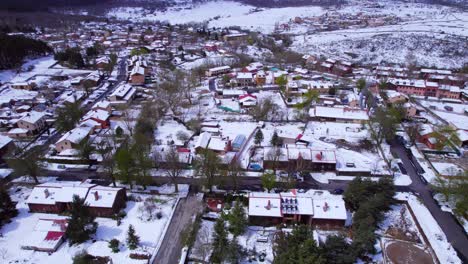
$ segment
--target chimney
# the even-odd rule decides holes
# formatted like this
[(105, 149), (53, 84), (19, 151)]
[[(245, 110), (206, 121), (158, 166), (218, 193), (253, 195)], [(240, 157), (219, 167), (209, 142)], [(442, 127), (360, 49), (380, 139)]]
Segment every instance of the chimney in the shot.
[(272, 209), (271, 208), (271, 202), (272, 201), (268, 200), (268, 203), (266, 207), (264, 207), (268, 210)]
[(50, 194), (48, 190), (49, 189), (46, 189), (44, 190), (45, 198), (48, 198)]
[(95, 201), (97, 201), (99, 198), (98, 191), (95, 191), (94, 194)]
[(326, 201), (323, 207), (324, 212), (328, 211), (329, 207), (327, 202)]

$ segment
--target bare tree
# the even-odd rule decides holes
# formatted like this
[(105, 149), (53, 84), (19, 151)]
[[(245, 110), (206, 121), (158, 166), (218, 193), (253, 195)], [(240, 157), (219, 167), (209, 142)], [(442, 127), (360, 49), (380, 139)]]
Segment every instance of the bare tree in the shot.
[(280, 147), (277, 147), (275, 146), (268, 151), (267, 156), (267, 160), (269, 160), (271, 162), (272, 166), (272, 168), (275, 174), (278, 167), (280, 158), (282, 154), (282, 151)]
[(238, 191), (239, 187), (240, 179), (243, 175), (244, 177), (244, 172), (238, 161), (232, 161), (234, 162), (230, 163), (226, 172), (226, 176), (227, 176), (229, 181), (232, 183), (234, 191)]
[(210, 193), (212, 192), (214, 184), (215, 184), (216, 178), (219, 174), (219, 167), (221, 163), (220, 159), (214, 151), (208, 150), (204, 150), (200, 156), (196, 158), (195, 162), (196, 170), (197, 174), (204, 178), (204, 185), (208, 188)]
[(180, 177), (181, 173), (183, 172), (183, 168), (179, 155), (178, 151), (174, 148), (172, 147), (162, 155), (166, 156), (165, 157), (164, 159), (166, 163), (167, 170), (167, 174), (170, 178), (175, 188), (175, 192), (179, 191), (177, 182), (177, 178)]
[(128, 132), (129, 132), (131, 138), (132, 137), (133, 137), (135, 119), (132, 114), (132, 110), (129, 105), (125, 105), (122, 111), (122, 120), (125, 127)]

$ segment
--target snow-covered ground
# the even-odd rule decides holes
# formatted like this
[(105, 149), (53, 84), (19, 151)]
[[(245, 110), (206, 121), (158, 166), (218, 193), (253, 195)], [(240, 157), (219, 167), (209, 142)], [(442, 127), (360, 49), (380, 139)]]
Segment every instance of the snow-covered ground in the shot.
[(416, 159), (417, 159), (422, 168), (423, 168), (424, 172), (422, 175), (425, 179), (426, 181), (430, 183), (434, 181), (436, 178), (437, 177), (434, 171), (429, 163), (425, 158), (415, 146), (411, 146), (411, 151)]
[(418, 198), (412, 194), (408, 193), (397, 193), (396, 199), (403, 201), (407, 201), (411, 209), (414, 213), (421, 227), (437, 257), (440, 263), (462, 263), (452, 245), (448, 242), (446, 237), (444, 233), (428, 209), (422, 204)]
[(197, 4), (192, 4), (185, 6), (181, 6), (170, 8), (164, 12), (157, 11), (152, 13), (147, 9), (130, 7), (112, 9), (108, 14), (109, 17), (115, 17), (119, 19), (127, 19), (135, 21), (168, 21), (174, 24), (183, 24), (193, 22), (209, 22), (209, 27), (220, 27), (239, 26), (243, 28), (266, 33), (273, 31), (276, 23), (285, 23), (296, 16), (319, 15), (325, 13), (322, 8), (313, 6), (303, 7), (274, 8), (256, 9), (252, 6), (230, 1), (216, 1)]
[[(122, 221), (121, 225), (117, 225), (117, 221), (109, 218), (97, 218), (98, 228), (95, 236), (96, 242), (88, 241), (80, 245), (69, 246), (67, 242), (60, 246), (57, 252), (50, 254), (42, 252), (36, 252), (29, 250), (22, 250), (20, 246), (34, 229), (38, 219), (53, 216), (55, 214), (30, 213), (27, 205), (25, 202), (32, 189), (25, 187), (17, 187), (11, 189), (12, 199), (18, 202), (17, 207), (19, 211), (19, 215), (1, 229), (2, 237), (0, 237), (0, 251), (2, 255), (2, 263), (72, 263), (72, 257), (77, 253), (84, 249), (90, 254), (98, 256), (110, 256), (114, 263), (142, 263), (142, 260), (133, 260), (128, 257), (131, 252), (147, 253), (151, 254), (154, 248), (157, 244), (172, 212), (176, 197), (170, 196), (156, 196), (140, 194), (132, 194), (136, 201), (128, 201), (126, 209), (127, 216)], [(162, 218), (148, 221), (142, 213), (141, 208), (144, 202), (147, 198), (155, 200), (159, 211), (162, 211)], [(130, 224), (134, 226), (137, 234), (140, 238), (140, 247), (133, 251), (129, 250), (125, 245), (127, 229)], [(108, 241), (115, 238), (121, 242), (120, 253), (112, 253), (108, 245)]]

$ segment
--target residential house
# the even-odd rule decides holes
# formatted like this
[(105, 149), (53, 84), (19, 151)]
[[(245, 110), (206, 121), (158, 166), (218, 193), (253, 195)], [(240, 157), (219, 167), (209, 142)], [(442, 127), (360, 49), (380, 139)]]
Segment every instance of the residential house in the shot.
[(125, 207), (126, 195), (126, 188), (100, 186), (92, 184), (77, 182), (58, 182), (56, 183), (46, 183), (35, 186), (32, 191), (26, 202), (31, 212), (42, 213), (52, 213), (57, 214), (69, 211), (75, 195), (83, 199), (90, 212), (90, 215), (102, 217), (110, 217), (118, 212)]
[(207, 77), (211, 77), (216, 76), (222, 74), (229, 73), (231, 71), (231, 67), (229, 66), (221, 66), (219, 67), (211, 68), (206, 71), (205, 74)]
[(73, 129), (64, 134), (55, 144), (55, 149), (56, 147), (57, 152), (61, 152), (65, 150), (67, 150), (76, 149), (77, 145), (84, 139), (90, 135), (94, 129), (91, 127), (81, 126)]
[(110, 114), (109, 112), (105, 110), (98, 109), (96, 110), (91, 110), (85, 114), (82, 118), (80, 122), (82, 125), (86, 125), (95, 128), (105, 128), (109, 127), (109, 120)]
[(102, 101), (100, 101), (96, 103), (96, 104), (92, 106), (91, 110), (103, 110), (109, 112), (107, 113), (111, 113), (112, 111), (112, 107), (110, 102), (106, 100)]
[(96, 186), (91, 188), (85, 200), (91, 214), (95, 216), (102, 217), (110, 217), (116, 214), (125, 207), (127, 197), (125, 188), (110, 187), (102, 186)]
[(369, 120), (369, 116), (367, 111), (359, 108), (353, 108), (345, 106), (346, 107), (338, 106), (333, 107), (321, 106), (315, 106), (309, 110), (309, 115), (311, 120), (322, 121), (340, 122), (349, 123), (361, 123), (365, 122)]
[(27, 81), (25, 82), (17, 82), (10, 84), (10, 87), (14, 89), (27, 90), (32, 90), (36, 88), (37, 87), (36, 83)]
[(256, 96), (254, 95), (249, 94), (245, 94), (240, 96), (239, 97), (239, 104), (243, 107), (249, 107), (257, 105), (257, 101), (258, 101)]
[(250, 86), (254, 84), (253, 74), (249, 72), (239, 72), (233, 80), (230, 81), (238, 86)]
[(96, 58), (96, 68), (98, 68), (100, 70), (105, 70), (108, 65), (109, 65), (110, 61), (109, 57), (105, 56), (101, 57), (100, 56), (97, 60)]
[(13, 141), (10, 137), (6, 136), (0, 135), (0, 163), (4, 161), (3, 158), (4, 155), (7, 154), (14, 149), (15, 146)]
[(145, 68), (141, 66), (139, 60), (130, 72), (130, 83), (133, 85), (144, 85), (145, 83)]
[(24, 249), (38, 251), (47, 252), (51, 253), (56, 251), (65, 240), (66, 232), (68, 225), (68, 218), (59, 216), (55, 216), (53, 217), (43, 217), (38, 220), (33, 230), (26, 236), (21, 244), (21, 248)]
[(113, 103), (119, 102), (124, 103), (128, 103), (132, 101), (136, 94), (136, 89), (130, 85), (126, 84), (122, 84), (118, 86), (117, 86), (113, 92), (109, 95), (109, 100)]
[(257, 225), (268, 225), (286, 223), (298, 224), (299, 223), (328, 229), (333, 228), (340, 228), (344, 227), (347, 217), (347, 213), (344, 201), (342, 195), (331, 195), (328, 191), (316, 190), (310, 190), (305, 193), (299, 193), (294, 189), (289, 192), (277, 193), (271, 193), (253, 192), (249, 194), (249, 198), (248, 215), (250, 224)]
[(423, 124), (419, 129), (416, 138), (419, 142), (425, 144), (428, 148), (432, 149), (436, 149), (437, 141), (438, 140), (434, 137), (435, 133), (435, 132), (432, 126), (428, 124)]
[(31, 111), (18, 120), (17, 124), (18, 128), (28, 130), (30, 134), (36, 134), (42, 131), (46, 126), (46, 116), (44, 113), (35, 111)]
[(248, 38), (248, 34), (242, 33), (237, 33), (235, 34), (228, 34), (223, 36), (223, 40), (226, 42), (233, 43), (239, 43), (247, 40)]
[(258, 87), (259, 86), (265, 85), (266, 81), (266, 75), (264, 71), (262, 70), (258, 71), (255, 75), (254, 80), (255, 78), (255, 83)]

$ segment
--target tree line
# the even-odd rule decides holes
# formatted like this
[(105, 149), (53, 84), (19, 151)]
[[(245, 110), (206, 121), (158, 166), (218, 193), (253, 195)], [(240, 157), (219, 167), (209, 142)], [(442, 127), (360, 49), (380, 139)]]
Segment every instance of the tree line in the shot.
[(25, 58), (35, 56), (41, 56), (46, 54), (52, 52), (52, 50), (45, 42), (18, 35), (12, 35), (0, 34), (0, 70), (9, 69), (17, 67), (22, 63)]

